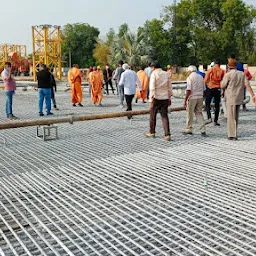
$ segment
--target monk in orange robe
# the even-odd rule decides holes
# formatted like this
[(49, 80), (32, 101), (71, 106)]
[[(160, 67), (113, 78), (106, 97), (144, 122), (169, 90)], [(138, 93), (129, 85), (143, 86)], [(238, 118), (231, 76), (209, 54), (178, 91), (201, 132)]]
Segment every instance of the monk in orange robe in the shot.
[(102, 90), (103, 84), (102, 76), (101, 76), (100, 72), (98, 72), (96, 67), (93, 67), (93, 72), (90, 73), (89, 78), (91, 85), (91, 99), (93, 104), (99, 104), (100, 106), (102, 105), (101, 102), (103, 98)]
[(83, 107), (82, 102), (82, 74), (80, 70), (79, 71), (79, 66), (76, 64), (75, 64), (72, 69), (69, 70), (68, 75), (68, 81), (69, 81), (72, 94), (72, 101), (74, 108), (78, 102), (79, 107), (80, 106)]
[(149, 80), (148, 76), (144, 70), (144, 67), (141, 67), (139, 71), (138, 70), (137, 74), (142, 86), (142, 91), (140, 91), (140, 89), (137, 85), (136, 94), (136, 103), (139, 101), (137, 100), (142, 98), (144, 104), (145, 102), (146, 104), (147, 94), (149, 84)]

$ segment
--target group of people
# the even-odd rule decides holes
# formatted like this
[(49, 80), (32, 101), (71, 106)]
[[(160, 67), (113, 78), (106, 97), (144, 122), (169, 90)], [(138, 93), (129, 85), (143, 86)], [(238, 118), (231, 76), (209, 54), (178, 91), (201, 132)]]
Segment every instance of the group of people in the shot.
[[(249, 83), (251, 76), (249, 72), (242, 69), (242, 64), (236, 60), (236, 56), (232, 55), (228, 58), (228, 63), (226, 73), (221, 68), (218, 60), (211, 64), (211, 68), (205, 73), (199, 72), (196, 66), (191, 66), (187, 69), (190, 74), (187, 80), (187, 87), (184, 105), (187, 109), (187, 119), (186, 128), (184, 134), (192, 134), (193, 130), (192, 123), (193, 125), (193, 115), (195, 114), (199, 125), (202, 136), (206, 136), (206, 128), (204, 126), (212, 122), (211, 111), (211, 107), (212, 99), (214, 99), (215, 110), (214, 121), (214, 126), (220, 126), (219, 119), (221, 96), (223, 96), (223, 108), (227, 118), (227, 130), (229, 140), (237, 140), (238, 136), (237, 132), (240, 107), (243, 104), (245, 96), (245, 88), (249, 91), (251, 95), (253, 103), (256, 104), (256, 97)], [(205, 122), (202, 114), (204, 97), (208, 119)], [(244, 110), (247, 107), (243, 106)]]
[[(222, 104), (227, 116), (228, 140), (237, 140), (238, 137), (237, 132), (238, 120), (240, 107), (243, 103), (245, 92), (245, 88), (250, 92), (253, 101), (256, 105), (256, 97), (249, 83), (251, 76), (247, 70), (242, 69), (240, 61), (239, 63), (233, 55), (228, 58), (228, 63), (226, 73), (220, 66), (220, 61), (216, 60), (212, 64), (209, 70), (204, 66), (204, 72), (199, 71), (198, 67), (192, 65), (188, 67), (189, 75), (187, 79), (187, 85), (184, 106), (187, 111), (186, 127), (183, 135), (189, 135), (193, 134), (193, 117), (195, 114), (202, 136), (206, 136), (206, 125), (213, 122), (211, 114), (211, 103), (214, 102), (214, 126), (220, 126), (219, 119), (221, 96), (223, 96), (223, 100)], [(157, 112), (161, 114), (164, 131), (164, 137), (167, 141), (171, 140), (170, 129), (168, 115), (168, 107), (172, 102), (172, 86), (171, 79), (172, 77), (171, 66), (165, 72), (157, 62), (147, 67), (141, 67), (137, 73), (126, 63), (120, 61), (116, 69), (113, 73), (108, 65), (102, 73), (100, 67), (92, 67), (88, 75), (88, 79), (92, 103), (96, 105), (102, 106), (104, 84), (105, 84), (106, 94), (109, 94), (108, 86), (109, 84), (114, 95), (114, 90), (112, 81), (115, 81), (118, 94), (120, 98), (120, 105), (123, 109), (125, 99), (127, 107), (126, 111), (132, 111), (132, 103), (135, 96), (135, 103), (140, 99), (145, 103), (147, 99), (150, 104), (150, 131), (146, 133), (146, 137), (155, 137), (156, 121)], [(55, 109), (58, 110), (55, 99), (56, 83), (54, 77), (51, 73), (46, 65), (42, 63), (41, 70), (37, 74), (38, 85), (37, 89), (39, 94), (38, 107), (40, 116), (44, 116), (43, 109), (44, 100), (46, 105), (46, 115), (52, 115), (51, 108), (51, 100)], [(5, 67), (1, 75), (4, 82), (6, 94), (6, 113), (8, 119), (18, 119), (13, 115), (12, 108), (12, 98), (16, 88), (16, 84), (11, 72), (11, 63), (6, 62)], [(78, 106), (83, 107), (82, 100), (82, 78), (83, 74), (76, 64), (68, 73), (68, 80), (70, 85), (72, 98), (72, 103), (74, 107)], [(202, 113), (204, 99), (207, 113), (207, 118), (205, 121)], [(128, 114), (128, 119), (132, 119), (132, 115)]]

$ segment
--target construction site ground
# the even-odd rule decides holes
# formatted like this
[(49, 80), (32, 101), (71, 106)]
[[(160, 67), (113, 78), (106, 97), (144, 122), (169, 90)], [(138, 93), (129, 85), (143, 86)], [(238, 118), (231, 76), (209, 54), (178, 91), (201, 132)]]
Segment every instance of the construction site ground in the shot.
[[(181, 135), (185, 126), (186, 112), (170, 113), (171, 142), (164, 141), (160, 115), (157, 121), (156, 139), (148, 139), (143, 134), (149, 130), (149, 116), (136, 116), (131, 122), (124, 118), (109, 119), (58, 125), (59, 139), (46, 141), (36, 137), (36, 127), (4, 130), (0, 130), (0, 256), (68, 255), (83, 256), (135, 256), (205, 256), (209, 255), (236, 256), (256, 256), (256, 111), (254, 105), (248, 104), (248, 112), (240, 112), (239, 141), (227, 141), (226, 121), (222, 114), (220, 121), (221, 127), (216, 127), (211, 124), (207, 126), (207, 138), (201, 137), (196, 122), (193, 136)], [(113, 95), (105, 96), (102, 107), (92, 105), (87, 90), (84, 91), (84, 107), (72, 107), (70, 92), (64, 92), (64, 86), (55, 94), (60, 111), (53, 111), (56, 117), (74, 114), (89, 114), (124, 111), (119, 107), (119, 99)], [(14, 98), (14, 114), (22, 120), (38, 119), (37, 100), (37, 93), (31, 89), (23, 91), (19, 88)], [(12, 122), (5, 118), (5, 91), (0, 91), (0, 122)], [(135, 110), (148, 108), (148, 104), (133, 104)], [(173, 106), (182, 106), (183, 99), (173, 99)]]

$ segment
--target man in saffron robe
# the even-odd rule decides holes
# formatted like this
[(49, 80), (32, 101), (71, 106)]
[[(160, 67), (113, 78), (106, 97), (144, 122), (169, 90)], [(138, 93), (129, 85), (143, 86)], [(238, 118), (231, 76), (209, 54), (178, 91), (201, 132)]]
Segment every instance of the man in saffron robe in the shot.
[(141, 67), (137, 74), (142, 86), (142, 91), (140, 91), (140, 89), (137, 85), (136, 92), (136, 104), (138, 101), (138, 99), (142, 98), (144, 104), (145, 102), (146, 104), (147, 94), (149, 83), (149, 79), (147, 73), (145, 71), (145, 67)]
[(100, 73), (98, 72), (96, 67), (93, 67), (93, 72), (90, 73), (89, 78), (91, 85), (91, 99), (93, 104), (99, 104), (99, 106), (102, 106), (101, 102), (103, 98), (102, 90), (103, 84), (102, 77)]
[(72, 69), (68, 71), (68, 81), (69, 81), (72, 94), (72, 102), (74, 107), (76, 107), (77, 102), (80, 107), (83, 107), (82, 102), (82, 75), (78, 65), (76, 64), (74, 64)]

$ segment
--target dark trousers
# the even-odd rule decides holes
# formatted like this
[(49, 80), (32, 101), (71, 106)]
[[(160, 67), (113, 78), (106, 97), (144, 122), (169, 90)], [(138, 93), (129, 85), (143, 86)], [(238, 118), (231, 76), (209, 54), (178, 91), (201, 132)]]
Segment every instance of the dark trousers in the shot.
[(164, 130), (165, 136), (169, 136), (170, 135), (170, 131), (168, 114), (168, 110), (169, 100), (160, 100), (154, 99), (151, 106), (150, 111), (150, 133), (155, 134), (157, 112), (160, 111), (163, 126)]
[(109, 94), (109, 90), (108, 86), (109, 84), (111, 88), (114, 95), (114, 90), (112, 80), (106, 80), (105, 82), (105, 86), (107, 94)]
[[(245, 87), (244, 92), (244, 99), (246, 99), (246, 95), (247, 91)], [(246, 109), (246, 104), (243, 104), (243, 109)]]
[[(135, 95), (125, 95), (126, 102), (127, 106), (127, 110), (125, 111), (132, 111), (132, 102)], [(128, 119), (131, 119), (132, 116), (130, 116), (132, 115), (128, 116)]]
[(52, 103), (55, 109), (57, 107), (56, 104), (55, 93), (54, 88), (51, 88), (51, 97)]
[(221, 90), (217, 88), (212, 88), (214, 89), (207, 88), (206, 93), (206, 98), (205, 100), (206, 108), (208, 119), (211, 119), (211, 104), (212, 98), (214, 98), (215, 106), (215, 115), (214, 122), (217, 122), (219, 118), (220, 106), (221, 94)]

